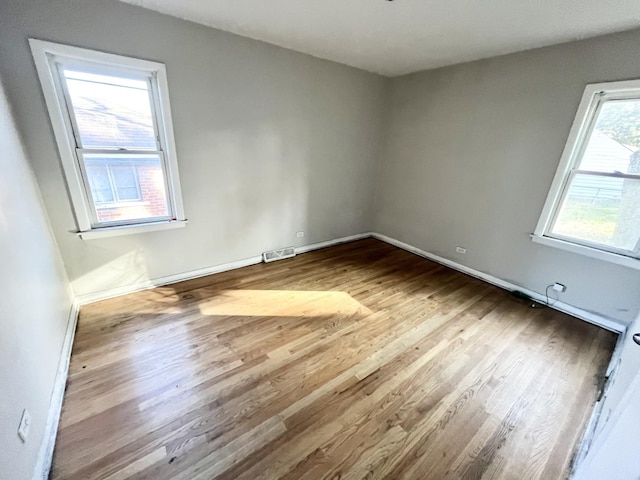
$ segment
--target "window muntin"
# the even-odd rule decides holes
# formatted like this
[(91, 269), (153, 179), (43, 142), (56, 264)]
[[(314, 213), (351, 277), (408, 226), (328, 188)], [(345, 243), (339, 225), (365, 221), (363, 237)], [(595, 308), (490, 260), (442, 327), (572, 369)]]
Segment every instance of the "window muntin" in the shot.
[(143, 231), (144, 225), (150, 224), (148, 231), (164, 228), (161, 224), (186, 223), (183, 211), (175, 152), (165, 70), (162, 64), (30, 39), (31, 46), (52, 121), (80, 233), (97, 231), (106, 227), (137, 226), (137, 229), (118, 230), (123, 233)]
[(640, 256), (640, 82), (619, 82), (615, 84), (601, 84), (587, 87), (574, 126), (540, 221), (535, 234), (607, 252), (636, 258)]

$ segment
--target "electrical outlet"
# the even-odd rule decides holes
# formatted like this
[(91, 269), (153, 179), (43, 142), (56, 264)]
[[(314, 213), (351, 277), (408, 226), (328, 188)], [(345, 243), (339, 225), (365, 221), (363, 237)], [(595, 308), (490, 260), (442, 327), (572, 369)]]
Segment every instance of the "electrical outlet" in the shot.
[(302, 231), (300, 231), (296, 233), (296, 237), (299, 238), (305, 237), (304, 236), (304, 232)]
[(466, 254), (466, 248), (459, 246), (456, 247), (456, 252), (462, 254)]
[(561, 293), (566, 291), (566, 286), (557, 282), (553, 284), (553, 290), (554, 290)]
[(18, 429), (18, 435), (23, 442), (26, 443), (28, 436), (31, 424), (31, 417), (29, 412), (26, 408), (23, 411), (21, 420)]

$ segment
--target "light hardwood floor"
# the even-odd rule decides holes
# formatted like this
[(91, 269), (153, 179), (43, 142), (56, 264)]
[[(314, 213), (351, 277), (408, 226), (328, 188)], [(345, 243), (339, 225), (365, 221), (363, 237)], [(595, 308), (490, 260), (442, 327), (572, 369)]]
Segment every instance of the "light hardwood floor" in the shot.
[(598, 393), (598, 386), (613, 349), (616, 335), (547, 308), (530, 308), (499, 289), (371, 238), (302, 255), (272, 264), (263, 264), (96, 303), (82, 308), (73, 353), (52, 471), (53, 479), (362, 479), (564, 479)]

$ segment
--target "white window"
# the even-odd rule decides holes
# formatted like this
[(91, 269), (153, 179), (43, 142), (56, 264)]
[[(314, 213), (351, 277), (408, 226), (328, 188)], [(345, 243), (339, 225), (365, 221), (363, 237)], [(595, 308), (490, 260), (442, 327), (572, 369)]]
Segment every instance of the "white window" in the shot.
[(88, 238), (185, 226), (186, 222), (183, 211), (175, 150), (165, 68), (162, 64), (31, 39), (30, 43), (54, 130), (80, 234), (84, 238)]
[(534, 241), (640, 269), (640, 163), (640, 81), (620, 82), (590, 85), (586, 88), (558, 169), (539, 222), (533, 237)]

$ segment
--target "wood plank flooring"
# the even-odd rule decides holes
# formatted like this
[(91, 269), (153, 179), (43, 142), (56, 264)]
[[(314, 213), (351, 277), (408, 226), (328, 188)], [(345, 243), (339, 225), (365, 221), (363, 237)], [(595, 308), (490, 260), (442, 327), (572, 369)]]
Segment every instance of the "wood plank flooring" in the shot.
[(74, 347), (51, 475), (52, 479), (141, 479), (206, 480), (215, 479), (542, 479), (564, 479), (598, 394), (598, 385), (613, 351), (616, 335), (547, 308), (530, 308), (500, 289), (370, 238), (301, 255), (268, 265), (263, 264), (96, 303), (82, 308)]

